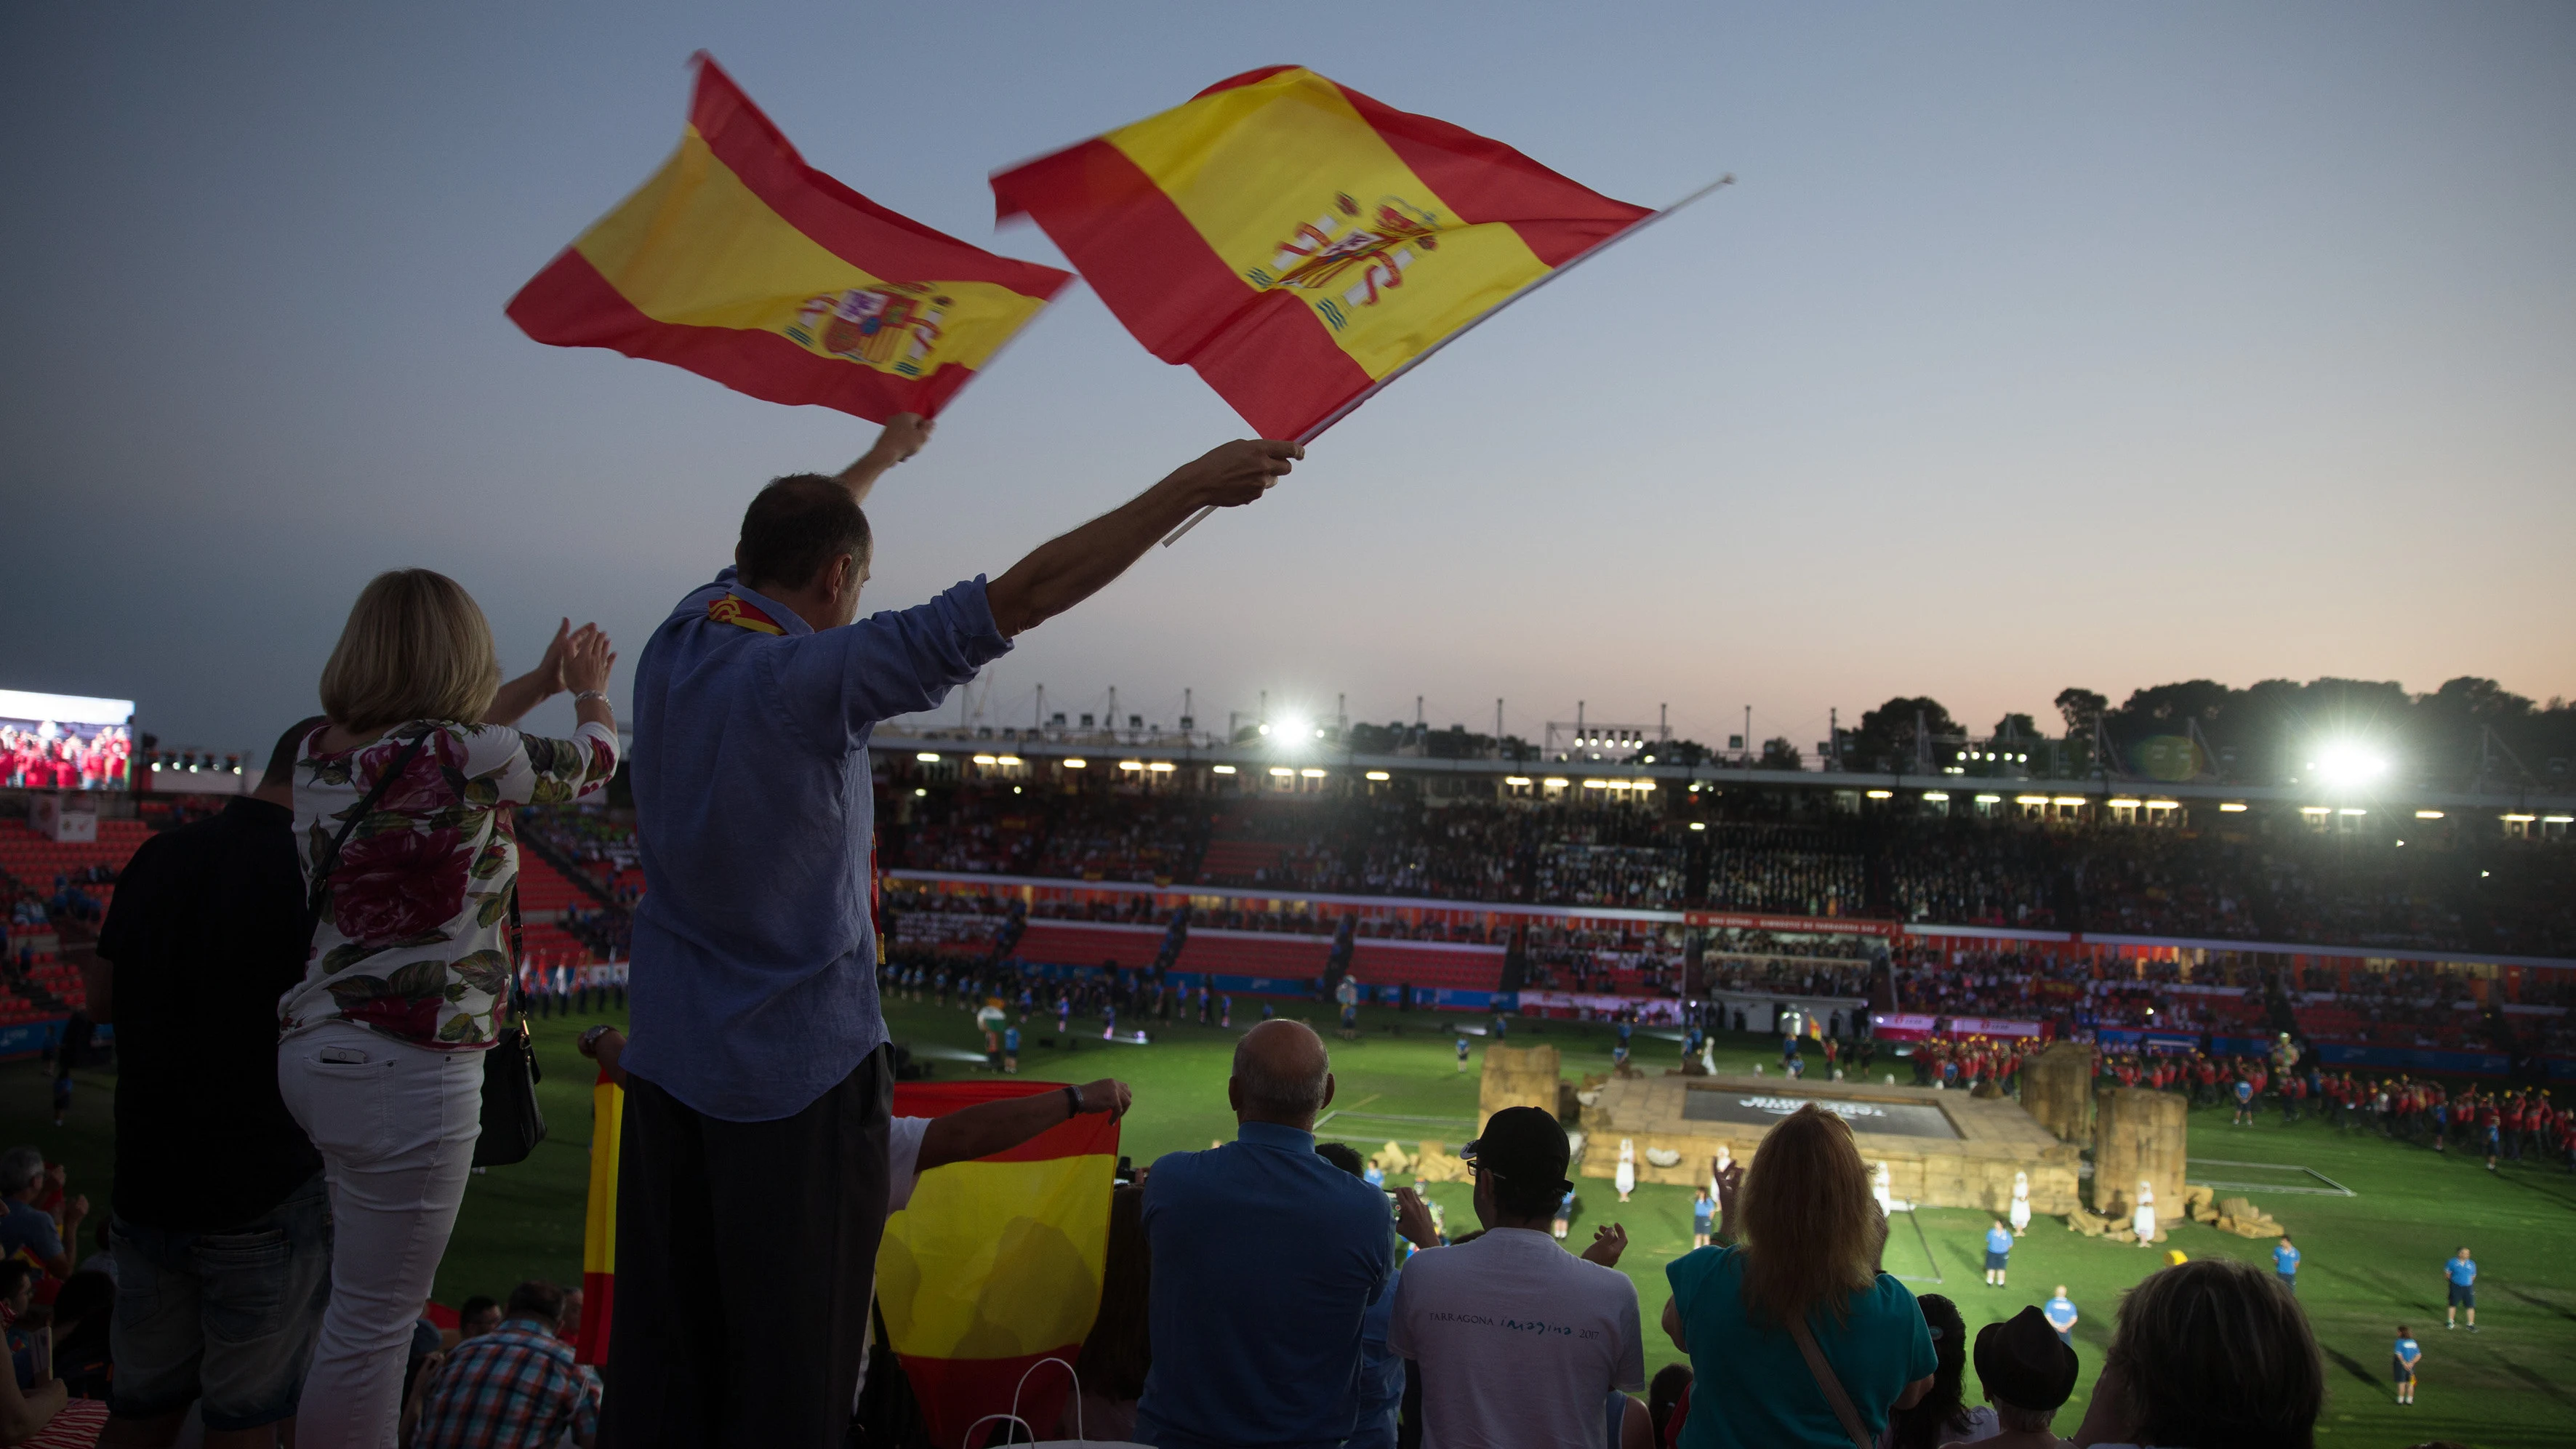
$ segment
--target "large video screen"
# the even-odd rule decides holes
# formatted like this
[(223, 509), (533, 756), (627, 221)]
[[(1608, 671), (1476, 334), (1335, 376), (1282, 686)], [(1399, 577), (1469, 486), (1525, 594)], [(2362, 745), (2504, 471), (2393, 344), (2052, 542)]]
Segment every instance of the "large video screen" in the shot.
[(123, 790), (129, 788), (133, 751), (134, 702), (0, 689), (0, 786), (60, 790)]

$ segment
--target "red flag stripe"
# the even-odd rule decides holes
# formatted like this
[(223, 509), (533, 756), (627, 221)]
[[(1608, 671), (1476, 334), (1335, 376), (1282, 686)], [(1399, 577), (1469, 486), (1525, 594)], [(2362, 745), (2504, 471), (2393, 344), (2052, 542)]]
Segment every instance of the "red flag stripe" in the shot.
[(1286, 437), (1372, 383), (1365, 370), (1336, 344), (1306, 304), (1284, 292), (1257, 293), (1230, 269), (1162, 189), (1112, 144), (1095, 138), (992, 178), (1002, 217), (1043, 208), (1055, 220), (1049, 234), (1102, 296), (1120, 298), (1120, 319), (1159, 359), (1192, 367), (1263, 436)]
[(1466, 222), (1509, 224), (1544, 264), (1559, 268), (1601, 242), (1653, 215), (1652, 211), (1605, 197), (1495, 140), (1432, 117), (1401, 111), (1335, 82), (1345, 98), (1408, 167)]
[[(1066, 1084), (1016, 1080), (988, 1080), (939, 1083), (908, 1082), (896, 1084), (891, 1111), (897, 1116), (936, 1117), (984, 1102), (1052, 1093), (1061, 1096)], [(981, 1163), (1034, 1162), (1115, 1152), (1117, 1137), (1116, 1122), (1106, 1112), (1076, 1115), (1017, 1146), (973, 1160)]]
[[(929, 1422), (967, 1424), (982, 1413), (1006, 1410), (1012, 1402), (1009, 1390), (994, 1398), (998, 1386), (1008, 1385), (1017, 1390), (1018, 1415), (1032, 1427), (1035, 1440), (1050, 1440), (1073, 1384), (1073, 1376), (1063, 1368), (1032, 1368), (1053, 1357), (1070, 1364), (1080, 1355), (1079, 1343), (1051, 1350), (1005, 1359), (939, 1359), (897, 1354), (909, 1383)], [(995, 1435), (991, 1442), (1003, 1442), (998, 1421), (984, 1430)]]
[(804, 161), (797, 150), (712, 59), (702, 56), (689, 120), (715, 155), (764, 203), (796, 229), (870, 275), (894, 281), (985, 281), (1040, 299), (1051, 299), (1072, 279), (1066, 271), (990, 254), (880, 205)]
[(533, 339), (551, 345), (604, 347), (635, 357), (669, 363), (722, 380), (730, 387), (763, 400), (792, 405), (819, 405), (871, 417), (909, 410), (930, 417), (975, 377), (974, 369), (950, 362), (924, 379), (905, 379), (808, 351), (778, 333), (670, 324), (651, 318), (626, 299), (577, 250), (567, 249), (513, 298), (507, 315)]

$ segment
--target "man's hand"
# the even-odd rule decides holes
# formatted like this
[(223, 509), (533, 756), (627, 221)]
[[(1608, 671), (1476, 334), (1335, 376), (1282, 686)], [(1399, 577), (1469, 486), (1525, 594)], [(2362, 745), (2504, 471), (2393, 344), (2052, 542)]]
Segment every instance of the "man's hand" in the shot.
[(838, 479), (851, 493), (855, 501), (863, 503), (876, 482), (885, 472), (919, 453), (929, 440), (935, 425), (932, 421), (914, 413), (899, 413), (890, 417), (876, 440), (866, 452), (838, 475)]
[(1132, 1102), (1132, 1092), (1126, 1083), (1115, 1079), (1101, 1079), (1085, 1084), (1079, 1089), (1082, 1100), (1081, 1111), (1085, 1113), (1110, 1112), (1114, 1120), (1122, 1117)]
[(1398, 1234), (1418, 1248), (1428, 1250), (1442, 1245), (1427, 1202), (1412, 1187), (1399, 1187), (1393, 1193), (1397, 1211), (1396, 1226)]
[(1597, 1228), (1593, 1242), (1579, 1255), (1585, 1260), (1607, 1268), (1616, 1268), (1629, 1240), (1621, 1224), (1612, 1223)]
[(1186, 508), (1241, 506), (1259, 499), (1304, 456), (1303, 448), (1292, 442), (1276, 440), (1237, 440), (1219, 446), (1169, 475), (1161, 486), (1173, 490)]
[(90, 1210), (90, 1203), (85, 1195), (74, 1196), (65, 1206), (64, 1213), (65, 1221), (74, 1221), (85, 1217)]

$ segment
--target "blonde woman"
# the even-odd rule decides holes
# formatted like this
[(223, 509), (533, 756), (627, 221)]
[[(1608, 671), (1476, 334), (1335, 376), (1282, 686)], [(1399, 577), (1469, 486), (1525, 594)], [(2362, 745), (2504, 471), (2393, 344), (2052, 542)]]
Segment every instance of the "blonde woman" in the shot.
[[(1891, 1411), (1911, 1407), (1931, 1390), (1939, 1361), (1914, 1295), (1895, 1279), (1876, 1270), (1887, 1228), (1849, 1129), (1840, 1118), (1810, 1103), (1768, 1130), (1737, 1193), (1738, 1245), (1695, 1249), (1666, 1268), (1672, 1294), (1661, 1315), (1664, 1330), (1691, 1359), (1696, 1383), (1745, 1385), (1715, 1412), (1688, 1415), (1680, 1449), (1769, 1449), (1772, 1445), (1846, 1449), (1855, 1441), (1834, 1401), (1846, 1398), (1861, 1437), (1873, 1442), (1885, 1430)], [(1836, 1388), (1828, 1390), (1796, 1341), (1796, 1325), (1809, 1333)]]
[[(510, 811), (521, 804), (565, 801), (603, 787), (618, 764), (614, 720), (603, 692), (615, 657), (597, 629), (561, 627), (536, 670), (504, 685), (486, 618), (459, 584), (428, 570), (383, 573), (362, 590), (319, 682), (328, 724), (306, 737), (295, 771), (295, 828), (308, 885), (319, 871), (328, 879), (305, 978), (281, 1000), (280, 1093), (323, 1157), (335, 1235), (330, 1297), (297, 1411), (301, 1442), (372, 1449), (394, 1445), (407, 1341), (451, 1232), (478, 1136), (485, 1049), (496, 1039), (513, 966), (505, 930), (518, 864)], [(524, 736), (508, 726), (544, 698), (569, 687), (580, 726), (569, 742)], [(371, 794), (376, 800), (334, 855), (333, 846)], [(379, 795), (377, 785), (408, 749), (409, 761)]]

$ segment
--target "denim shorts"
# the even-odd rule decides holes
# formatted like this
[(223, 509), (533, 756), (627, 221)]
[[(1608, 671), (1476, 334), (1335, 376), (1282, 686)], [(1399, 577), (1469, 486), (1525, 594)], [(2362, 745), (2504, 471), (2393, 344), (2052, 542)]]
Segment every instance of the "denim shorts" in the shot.
[(228, 1231), (208, 1233), (172, 1231), (112, 1221), (111, 1233), (119, 1286), (110, 1336), (116, 1374), (110, 1407), (120, 1418), (150, 1418), (176, 1412), (202, 1397), (202, 1418), (208, 1429), (237, 1431), (261, 1427), (294, 1415), (330, 1288), (332, 1221), (323, 1179), (318, 1173), (262, 1218)]

